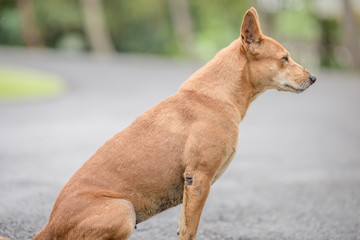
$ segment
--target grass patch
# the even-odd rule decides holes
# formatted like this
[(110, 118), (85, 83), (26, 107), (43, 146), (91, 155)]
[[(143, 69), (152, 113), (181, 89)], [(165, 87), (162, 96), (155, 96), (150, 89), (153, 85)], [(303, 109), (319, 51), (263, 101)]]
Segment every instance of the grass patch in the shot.
[(35, 99), (54, 96), (59, 94), (64, 91), (64, 83), (60, 77), (54, 74), (49, 73), (36, 70), (28, 68), (14, 67), (10, 66), (0, 66), (0, 100), (10, 100)]

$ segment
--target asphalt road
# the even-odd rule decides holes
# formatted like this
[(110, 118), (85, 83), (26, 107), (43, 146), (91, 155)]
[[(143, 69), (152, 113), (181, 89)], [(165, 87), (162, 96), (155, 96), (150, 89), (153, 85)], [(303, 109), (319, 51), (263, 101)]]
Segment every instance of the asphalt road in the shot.
[[(209, 240), (320, 240), (360, 240), (360, 76), (343, 72), (315, 72), (319, 81), (302, 94), (281, 93), (276, 91), (270, 91), (262, 95), (252, 104), (240, 128), (238, 153), (221, 179), (214, 184), (204, 210), (196, 239)], [(183, 81), (201, 65), (197, 64), (153, 57), (129, 56), (125, 55), (109, 58), (98, 58), (88, 55), (75, 55), (0, 49), (0, 64), (23, 66), (54, 72), (64, 77), (68, 87), (65, 93), (54, 98), (12, 103), (0, 103), (0, 235), (16, 239), (29, 239), (45, 225), (57, 195), (62, 187), (76, 170), (110, 137), (125, 127), (148, 108), (175, 92)], [(178, 227), (180, 210), (180, 205), (162, 213), (139, 225), (130, 238), (138, 240), (152, 239), (161, 240), (177, 239), (176, 231)]]

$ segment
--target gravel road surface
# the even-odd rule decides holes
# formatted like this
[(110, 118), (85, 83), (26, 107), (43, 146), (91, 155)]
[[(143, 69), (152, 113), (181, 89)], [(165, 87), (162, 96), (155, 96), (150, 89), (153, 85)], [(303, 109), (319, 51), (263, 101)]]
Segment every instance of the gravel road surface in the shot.
[[(221, 179), (214, 184), (204, 210), (196, 239), (205, 240), (360, 240), (360, 76), (343, 72), (333, 72), (313, 71), (319, 80), (301, 95), (270, 91), (259, 97), (251, 106), (240, 128), (238, 153)], [(89, 55), (58, 54), (53, 52), (35, 52), (19, 50), (0, 49), (0, 65), (24, 66), (55, 73), (63, 77), (68, 89), (60, 96), (38, 100), (0, 103), (0, 235), (16, 239), (29, 239), (45, 225), (58, 193), (71, 176), (105, 141), (128, 125), (139, 115), (154, 104), (176, 92), (181, 83), (202, 64), (178, 61), (155, 57), (119, 55), (115, 57), (99, 58)], [(180, 205), (162, 213), (139, 225), (132, 235), (133, 240), (162, 240), (177, 239), (177, 231), (180, 213)]]

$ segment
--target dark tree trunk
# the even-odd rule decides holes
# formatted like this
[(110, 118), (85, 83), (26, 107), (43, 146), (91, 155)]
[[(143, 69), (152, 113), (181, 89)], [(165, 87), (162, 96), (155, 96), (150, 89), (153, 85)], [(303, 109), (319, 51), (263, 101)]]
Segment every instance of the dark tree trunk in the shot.
[(18, 8), (19, 12), (20, 20), (21, 31), (23, 40), (26, 46), (33, 47), (42, 47), (44, 44), (39, 30), (36, 23), (34, 13), (34, 4), (33, 0), (18, 0), (17, 3)]
[(344, 9), (344, 28), (345, 42), (348, 49), (351, 54), (354, 66), (358, 68), (360, 68), (360, 61), (359, 40), (359, 34), (358, 29), (356, 25), (356, 21), (353, 14), (350, 0), (344, 0), (343, 3)]

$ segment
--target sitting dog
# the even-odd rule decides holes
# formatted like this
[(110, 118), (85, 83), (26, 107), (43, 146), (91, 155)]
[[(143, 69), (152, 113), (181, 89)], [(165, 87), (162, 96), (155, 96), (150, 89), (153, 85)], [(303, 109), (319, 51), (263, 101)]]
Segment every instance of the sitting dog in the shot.
[(184, 82), (177, 93), (153, 107), (140, 116), (128, 127), (107, 141), (72, 177), (61, 191), (55, 203), (47, 225), (36, 235), (33, 239), (72, 239), (77, 240), (128, 239), (137, 224), (167, 209), (182, 203), (182, 207), (179, 232), (179, 239), (184, 240), (195, 239), (201, 214), (212, 184), (218, 179), (228, 166), (233, 158), (237, 148), (238, 134), (238, 125), (244, 117), (251, 102), (260, 94), (268, 89), (301, 93), (316, 81), (316, 77), (292, 60), (288, 52), (276, 41), (262, 34), (256, 10), (252, 7), (246, 13), (243, 19), (240, 37), (218, 53), (213, 59)]

